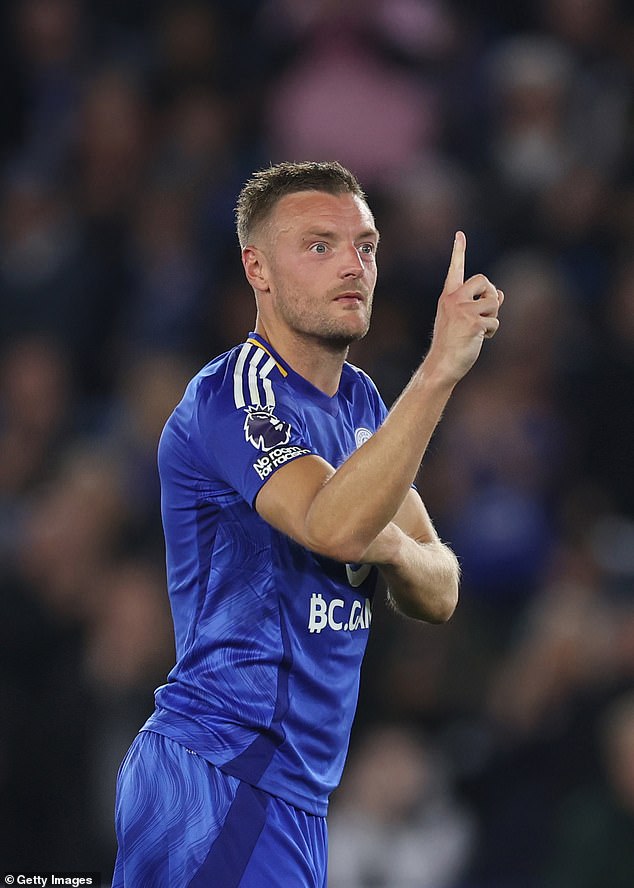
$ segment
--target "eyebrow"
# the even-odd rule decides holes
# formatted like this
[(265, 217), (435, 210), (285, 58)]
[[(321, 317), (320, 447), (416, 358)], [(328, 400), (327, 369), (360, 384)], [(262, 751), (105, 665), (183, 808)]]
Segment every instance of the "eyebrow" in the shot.
[[(321, 238), (327, 240), (336, 238), (337, 236), (336, 232), (329, 230), (324, 230), (312, 229), (305, 232), (303, 236), (311, 238), (314, 237)], [(374, 238), (378, 243), (380, 236), (379, 231), (373, 228), (369, 228), (364, 230), (357, 236), (356, 240), (361, 240), (369, 238)]]

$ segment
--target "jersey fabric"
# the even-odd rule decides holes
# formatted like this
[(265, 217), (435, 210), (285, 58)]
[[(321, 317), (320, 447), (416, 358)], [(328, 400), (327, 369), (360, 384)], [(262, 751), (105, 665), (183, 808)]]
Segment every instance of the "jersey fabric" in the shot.
[(289, 461), (318, 453), (336, 468), (376, 430), (388, 412), (369, 376), (346, 362), (337, 394), (330, 398), (292, 370), (264, 339), (252, 333), (246, 342), (209, 363), (194, 377), (166, 425), (158, 445), (169, 594), (175, 630), (177, 662), (166, 683), (156, 691), (156, 709), (144, 727), (188, 747), (223, 771), (314, 815), (325, 816), (329, 795), (340, 781), (357, 701), (360, 669), (367, 641), (377, 570), (364, 565), (347, 565), (316, 555), (267, 524), (254, 509), (257, 494), (269, 477)]
[(239, 888), (289, 888), (327, 888), (327, 832), (325, 818), (309, 814), (232, 776), (227, 775), (192, 751), (154, 732), (144, 730), (135, 739), (120, 768), (117, 787), (116, 826), (119, 848), (111, 888)]

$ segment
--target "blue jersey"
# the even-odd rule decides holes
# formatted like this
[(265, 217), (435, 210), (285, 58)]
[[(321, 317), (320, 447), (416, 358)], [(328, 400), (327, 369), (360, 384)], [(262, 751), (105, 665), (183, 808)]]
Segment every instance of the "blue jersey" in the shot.
[(337, 467), (378, 428), (387, 411), (370, 378), (346, 362), (337, 394), (330, 398), (291, 369), (264, 339), (253, 333), (244, 343), (207, 364), (189, 384), (183, 398), (167, 422), (158, 447), (169, 593), (175, 631), (177, 661), (165, 684), (156, 691), (156, 709), (144, 727), (177, 741), (232, 775), (313, 814), (326, 814), (328, 797), (340, 780), (357, 702), (360, 668), (367, 641), (377, 569), (336, 562), (311, 552), (265, 522), (253, 508), (258, 492), (270, 476), (289, 461), (316, 453)]

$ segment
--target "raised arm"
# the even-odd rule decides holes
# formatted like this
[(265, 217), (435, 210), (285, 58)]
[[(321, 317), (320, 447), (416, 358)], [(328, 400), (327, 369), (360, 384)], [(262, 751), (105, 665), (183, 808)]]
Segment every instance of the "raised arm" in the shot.
[[(311, 550), (343, 562), (370, 562), (380, 564), (392, 584), (406, 583), (403, 565), (406, 553), (417, 559), (427, 546), (441, 547), (430, 521), (418, 512), (418, 523), (404, 522), (406, 530), (399, 529), (398, 512), (402, 519), (405, 500), (410, 497), (411, 486), (431, 437), (454, 387), (477, 360), (484, 339), (493, 336), (498, 327), (497, 313), (503, 297), (483, 274), (464, 280), (465, 238), (463, 232), (457, 232), (447, 278), (439, 300), (431, 347), (422, 363), (376, 433), (336, 470), (318, 456), (308, 456), (297, 459), (277, 471), (262, 488), (256, 500), (256, 508), (264, 519)], [(414, 549), (402, 537), (412, 539), (422, 534)]]

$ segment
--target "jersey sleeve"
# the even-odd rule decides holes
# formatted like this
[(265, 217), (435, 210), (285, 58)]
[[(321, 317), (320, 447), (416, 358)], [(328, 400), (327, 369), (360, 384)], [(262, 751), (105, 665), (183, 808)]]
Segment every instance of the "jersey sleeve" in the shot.
[(233, 390), (212, 392), (202, 388), (197, 399), (195, 423), (201, 461), (209, 475), (226, 483), (252, 505), (261, 487), (272, 474), (289, 461), (315, 452), (308, 441), (304, 422), (293, 394), (284, 383), (271, 380), (267, 387), (265, 403), (237, 403)]

